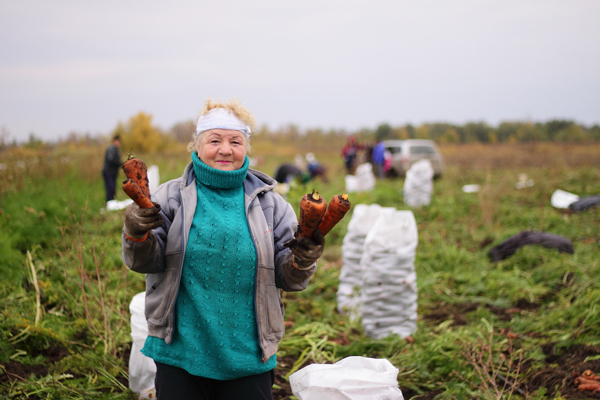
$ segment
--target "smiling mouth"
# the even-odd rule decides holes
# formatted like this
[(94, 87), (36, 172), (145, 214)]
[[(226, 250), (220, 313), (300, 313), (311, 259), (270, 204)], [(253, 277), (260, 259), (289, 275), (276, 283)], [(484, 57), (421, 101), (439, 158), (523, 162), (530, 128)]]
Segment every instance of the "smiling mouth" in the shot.
[(221, 160), (220, 160), (216, 162), (223, 164), (227, 164), (231, 163), (231, 161)]

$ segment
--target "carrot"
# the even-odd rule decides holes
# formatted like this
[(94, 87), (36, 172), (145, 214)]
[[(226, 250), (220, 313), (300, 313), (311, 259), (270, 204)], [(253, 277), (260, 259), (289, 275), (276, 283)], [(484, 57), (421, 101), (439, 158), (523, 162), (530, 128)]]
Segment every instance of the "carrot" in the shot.
[(579, 391), (580, 390), (587, 390), (591, 391), (598, 392), (600, 391), (600, 384), (596, 383), (585, 383), (578, 386)]
[(588, 369), (589, 370), (585, 370), (582, 374), (582, 376), (592, 380), (600, 381), (600, 376), (596, 375), (595, 374), (594, 372)]
[(300, 205), (298, 237), (305, 236), (310, 238), (318, 227), (327, 209), (327, 203), (323, 197), (319, 195), (319, 193), (313, 189), (313, 192), (304, 195), (301, 200)]
[(593, 379), (585, 378), (582, 375), (574, 380), (575, 385), (586, 384), (600, 384), (594, 380)]
[(319, 228), (324, 236), (342, 219), (351, 207), (347, 194), (340, 195), (335, 195), (330, 201), (324, 216), (319, 226)]
[(123, 182), (122, 187), (126, 194), (137, 204), (142, 208), (152, 208), (155, 206), (152, 202), (149, 197), (146, 197), (142, 190), (136, 182), (132, 179), (127, 179)]
[(150, 199), (149, 182), (147, 174), (147, 168), (145, 164), (141, 159), (134, 157), (132, 153), (128, 153), (127, 159), (123, 165), (123, 169), (127, 178), (131, 179), (136, 182), (141, 189), (145, 196)]

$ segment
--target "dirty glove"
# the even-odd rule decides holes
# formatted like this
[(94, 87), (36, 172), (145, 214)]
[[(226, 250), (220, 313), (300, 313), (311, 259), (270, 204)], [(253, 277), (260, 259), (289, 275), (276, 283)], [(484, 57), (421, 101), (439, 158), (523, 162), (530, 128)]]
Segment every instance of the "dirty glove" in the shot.
[(155, 207), (151, 208), (140, 208), (135, 202), (126, 207), (124, 218), (124, 231), (126, 235), (132, 239), (140, 239), (144, 237), (149, 230), (159, 227), (163, 224), (162, 218), (159, 213), (160, 211), (160, 205), (154, 201), (153, 203)]
[(320, 230), (318, 228), (314, 233), (312, 238), (302, 236), (299, 238), (295, 238), (286, 243), (285, 246), (290, 248), (293, 254), (293, 262), (295, 267), (300, 270), (309, 270), (315, 262), (323, 253), (325, 240)]

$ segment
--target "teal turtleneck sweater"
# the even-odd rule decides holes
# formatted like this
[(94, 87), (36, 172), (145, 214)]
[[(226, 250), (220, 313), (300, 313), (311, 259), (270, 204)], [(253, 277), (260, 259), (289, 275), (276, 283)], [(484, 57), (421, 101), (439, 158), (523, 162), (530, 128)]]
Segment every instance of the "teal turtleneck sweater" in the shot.
[(167, 345), (164, 340), (154, 337), (148, 337), (142, 352), (156, 361), (184, 369), (193, 375), (222, 380), (234, 379), (266, 372), (276, 367), (275, 354), (266, 364), (261, 361), (262, 351), (259, 345), (254, 303), (256, 258), (256, 252), (249, 229), (245, 213), (243, 183), (246, 177), (249, 161), (247, 157), (241, 169), (233, 171), (221, 171), (208, 166), (202, 162), (194, 151), (192, 158), (196, 180), (198, 201), (189, 235), (175, 310), (175, 332), (172, 343)]

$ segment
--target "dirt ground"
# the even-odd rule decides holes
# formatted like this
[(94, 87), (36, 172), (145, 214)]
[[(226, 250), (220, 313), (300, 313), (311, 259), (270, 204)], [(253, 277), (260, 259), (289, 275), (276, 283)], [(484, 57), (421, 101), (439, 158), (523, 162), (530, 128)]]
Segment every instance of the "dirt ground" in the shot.
[[(526, 363), (522, 372), (525, 377), (525, 382), (517, 388), (523, 393), (534, 393), (540, 388), (547, 388), (547, 397), (552, 398), (559, 393), (566, 399), (600, 399), (600, 393), (594, 393), (587, 391), (579, 391), (575, 382), (575, 376), (589, 370), (600, 373), (600, 360), (586, 361), (588, 357), (600, 355), (600, 347), (581, 345), (576, 345), (566, 348), (557, 348), (556, 343), (546, 343), (540, 347), (546, 357), (541, 368), (534, 369)], [(0, 383), (12, 380), (25, 380), (32, 374), (38, 377), (43, 377), (52, 372), (53, 364), (69, 354), (68, 350), (63, 347), (54, 347), (40, 353), (46, 358), (46, 362), (35, 365), (25, 365), (13, 360), (2, 366), (6, 373), (0, 375)], [(440, 304), (436, 311), (423, 316), (432, 322), (452, 318), (456, 324), (466, 323), (464, 312), (473, 311), (482, 305), (475, 303), (465, 303), (456, 305), (448, 305)], [(292, 393), (289, 383), (283, 378), (296, 361), (290, 357), (278, 359), (278, 366), (275, 371), (277, 388), (273, 390), (274, 400), (290, 400)], [(433, 400), (441, 391), (433, 391), (421, 395), (415, 399), (424, 400)], [(409, 399), (418, 394), (406, 388), (403, 392), (405, 399)], [(491, 312), (510, 317), (513, 312), (495, 309)], [(522, 302), (521, 308), (536, 307), (530, 303)], [(126, 366), (129, 355), (127, 350), (123, 356)], [(120, 378), (121, 383), (127, 386), (129, 382)]]
[[(587, 370), (591, 370), (596, 374), (600, 374), (600, 360), (586, 361), (588, 357), (600, 355), (600, 347), (581, 345), (576, 345), (566, 348), (557, 348), (555, 343), (546, 343), (540, 347), (546, 356), (543, 367), (534, 370), (529, 363), (525, 363), (522, 371), (526, 381), (518, 389), (522, 393), (534, 393), (540, 388), (547, 388), (546, 394), (550, 399), (559, 393), (564, 399), (600, 399), (600, 393), (593, 393), (589, 391), (580, 391), (575, 382), (577, 376)], [(449, 319), (453, 320), (453, 326), (465, 325), (467, 322), (465, 314), (476, 309), (481, 306), (486, 308), (496, 315), (500, 320), (509, 321), (514, 315), (522, 310), (531, 310), (539, 308), (539, 304), (530, 302), (525, 299), (521, 299), (510, 308), (504, 308), (491, 305), (467, 302), (456, 304), (437, 303), (431, 310), (425, 310), (423, 318), (434, 323), (439, 323)], [(439, 392), (428, 394), (418, 398), (423, 400), (428, 399), (434, 399)], [(404, 398), (410, 398), (410, 393), (406, 392)]]

